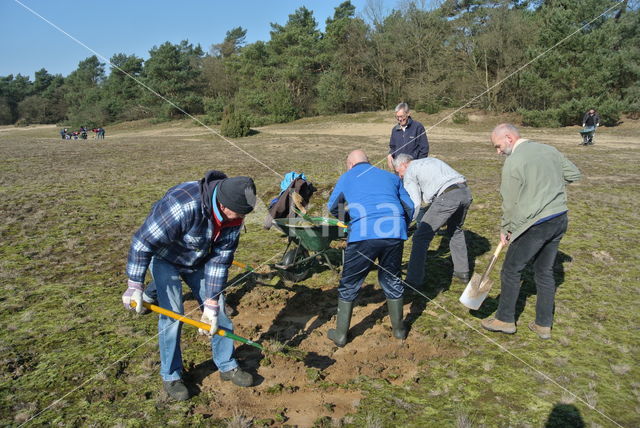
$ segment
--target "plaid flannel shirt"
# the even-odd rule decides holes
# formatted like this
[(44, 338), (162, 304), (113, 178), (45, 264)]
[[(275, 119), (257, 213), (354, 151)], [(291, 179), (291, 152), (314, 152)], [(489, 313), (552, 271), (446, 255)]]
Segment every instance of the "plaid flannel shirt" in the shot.
[(239, 240), (241, 226), (224, 227), (217, 240), (213, 242), (214, 225), (202, 205), (199, 184), (196, 180), (180, 184), (170, 189), (152, 208), (150, 213), (140, 228), (134, 234), (129, 252), (126, 273), (132, 281), (143, 282), (152, 257), (155, 256), (186, 270), (192, 270), (204, 267), (206, 298), (216, 298), (225, 287), (228, 276), (228, 268), (232, 263)]

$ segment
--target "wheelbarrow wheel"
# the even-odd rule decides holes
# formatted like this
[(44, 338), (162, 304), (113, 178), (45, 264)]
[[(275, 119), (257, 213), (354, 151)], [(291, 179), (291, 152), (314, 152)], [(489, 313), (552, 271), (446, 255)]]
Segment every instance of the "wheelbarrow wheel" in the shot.
[(303, 280), (307, 278), (311, 269), (308, 265), (308, 262), (300, 262), (309, 257), (309, 253), (302, 245), (285, 252), (281, 261), (277, 266), (278, 268), (278, 274), (285, 283), (289, 285)]
[(284, 255), (282, 259), (279, 264), (284, 267), (291, 267), (295, 265), (299, 261), (304, 259), (308, 257), (309, 255), (308, 251), (303, 247), (300, 246), (287, 251)]

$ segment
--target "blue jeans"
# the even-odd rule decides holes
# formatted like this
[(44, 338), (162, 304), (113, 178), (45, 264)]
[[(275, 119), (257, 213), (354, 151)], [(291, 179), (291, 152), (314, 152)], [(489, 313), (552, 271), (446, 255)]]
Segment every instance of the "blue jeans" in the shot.
[[(184, 315), (182, 284), (181, 278), (190, 288), (201, 308), (205, 297), (204, 268), (192, 270), (178, 267), (159, 258), (153, 256), (149, 270), (154, 278), (145, 291), (146, 296), (159, 302), (159, 306)], [(182, 323), (164, 315), (160, 315), (158, 323), (160, 356), (161, 366), (160, 373), (164, 381), (180, 380), (182, 376), (183, 365), (180, 344), (180, 338)], [(237, 361), (233, 358), (234, 346), (232, 339), (222, 337), (218, 335), (212, 335), (211, 342), (213, 360), (220, 372), (227, 372), (238, 367)], [(232, 332), (234, 327), (225, 312), (224, 296), (220, 293), (219, 298), (220, 309), (218, 319), (219, 327)]]
[(372, 239), (349, 243), (345, 251), (342, 274), (338, 289), (340, 299), (347, 302), (353, 302), (356, 298), (363, 282), (373, 265), (374, 260), (378, 259), (378, 279), (387, 299), (397, 299), (403, 296), (404, 285), (400, 279), (400, 270), (404, 241), (400, 239)]

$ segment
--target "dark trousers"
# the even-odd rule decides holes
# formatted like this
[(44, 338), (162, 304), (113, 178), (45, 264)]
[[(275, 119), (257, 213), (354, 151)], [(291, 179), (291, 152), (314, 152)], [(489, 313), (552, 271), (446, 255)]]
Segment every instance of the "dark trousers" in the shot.
[(387, 299), (397, 299), (403, 296), (404, 286), (400, 278), (400, 270), (404, 241), (400, 239), (373, 239), (349, 243), (345, 251), (342, 274), (338, 289), (340, 299), (347, 302), (352, 302), (356, 299), (361, 286), (374, 263), (377, 259), (378, 265), (378, 279)]
[(563, 215), (533, 226), (509, 244), (507, 252), (501, 273), (501, 291), (496, 318), (501, 321), (511, 323), (515, 322), (515, 309), (520, 289), (522, 272), (529, 261), (533, 258), (534, 277), (537, 291), (536, 312), (536, 324), (543, 327), (548, 327), (552, 326), (555, 294), (556, 289), (553, 274), (553, 268), (560, 241), (567, 229), (568, 221), (567, 214)]
[(412, 249), (406, 279), (407, 283), (420, 289), (424, 280), (427, 251), (436, 233), (442, 226), (447, 225), (446, 235), (450, 238), (449, 245), (455, 272), (468, 272), (469, 268), (467, 248), (463, 230), (462, 230), (468, 209), (472, 201), (470, 190), (466, 185), (438, 196), (433, 202), (422, 218), (413, 236)]

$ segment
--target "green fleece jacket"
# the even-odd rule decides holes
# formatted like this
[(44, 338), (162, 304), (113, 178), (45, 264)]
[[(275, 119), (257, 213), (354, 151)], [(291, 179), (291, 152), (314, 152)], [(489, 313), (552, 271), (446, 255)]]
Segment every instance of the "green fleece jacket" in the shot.
[(505, 161), (502, 172), (501, 190), (503, 214), (501, 228), (502, 233), (506, 234), (511, 233), (511, 242), (542, 218), (567, 211), (567, 202), (565, 184), (581, 179), (581, 174), (576, 166), (554, 147), (526, 140), (519, 143)]

